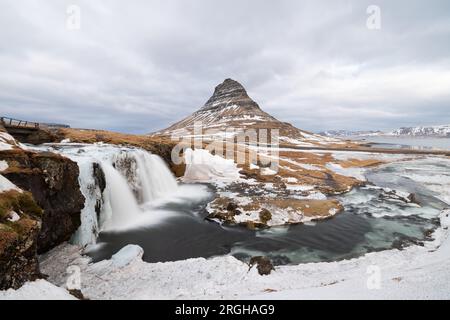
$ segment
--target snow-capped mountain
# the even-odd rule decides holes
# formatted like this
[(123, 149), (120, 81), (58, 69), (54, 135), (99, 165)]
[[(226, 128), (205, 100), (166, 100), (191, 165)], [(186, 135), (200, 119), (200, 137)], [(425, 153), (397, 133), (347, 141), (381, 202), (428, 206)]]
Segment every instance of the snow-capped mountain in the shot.
[(320, 135), (328, 137), (347, 137), (364, 136), (368, 136), (379, 135), (383, 133), (380, 131), (359, 131), (339, 130), (329, 130), (318, 133), (320, 134)]
[(399, 128), (389, 132), (375, 131), (359, 131), (337, 130), (331, 130), (320, 132), (319, 134), (326, 137), (347, 137), (370, 136), (405, 136), (428, 137), (450, 137), (450, 125), (441, 125), (437, 126), (428, 126), (406, 127)]
[(386, 133), (386, 135), (397, 136), (422, 136), (445, 137), (450, 137), (450, 125), (441, 125), (439, 126), (426, 126), (408, 127), (404, 127), (394, 130), (390, 132)]
[(280, 121), (262, 110), (257, 103), (249, 97), (244, 87), (237, 81), (231, 79), (227, 79), (215, 88), (213, 95), (208, 100), (203, 107), (186, 118), (172, 125), (168, 128), (155, 133), (153, 135), (174, 135), (186, 133), (186, 131), (192, 133), (196, 122), (201, 122), (204, 130), (214, 130), (220, 134), (231, 128), (238, 130), (245, 129), (279, 129), (280, 133), (280, 142), (295, 143), (301, 143), (307, 140), (317, 142), (315, 143), (325, 142), (329, 143), (332, 139), (304, 131), (297, 128), (288, 123)]

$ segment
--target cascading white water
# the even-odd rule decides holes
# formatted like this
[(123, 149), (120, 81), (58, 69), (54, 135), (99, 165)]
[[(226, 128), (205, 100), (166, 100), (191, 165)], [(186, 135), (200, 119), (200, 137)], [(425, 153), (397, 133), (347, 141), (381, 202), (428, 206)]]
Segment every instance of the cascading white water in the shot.
[(160, 157), (141, 150), (137, 150), (133, 152), (137, 165), (137, 174), (141, 182), (142, 190), (142, 198), (144, 203), (150, 202), (165, 196), (173, 192), (177, 189), (177, 183), (169, 169)]
[(142, 213), (127, 181), (113, 166), (106, 162), (100, 164), (105, 175), (106, 183), (106, 187), (104, 192), (105, 200), (105, 204), (102, 211), (101, 224), (102, 229), (109, 229), (125, 227), (132, 221), (134, 220)]
[[(143, 210), (141, 205), (147, 204), (176, 192), (178, 186), (174, 177), (162, 159), (158, 156), (139, 149), (127, 148), (101, 144), (85, 145), (74, 145), (66, 144), (59, 147), (58, 152), (77, 162), (79, 166), (80, 173), (79, 177), (80, 189), (85, 198), (85, 206), (81, 213), (81, 225), (73, 237), (71, 242), (84, 246), (95, 243), (98, 233), (102, 230), (121, 229), (131, 225), (147, 214), (153, 214)], [(99, 164), (103, 172), (106, 183), (105, 189), (102, 194), (93, 169), (94, 164)]]

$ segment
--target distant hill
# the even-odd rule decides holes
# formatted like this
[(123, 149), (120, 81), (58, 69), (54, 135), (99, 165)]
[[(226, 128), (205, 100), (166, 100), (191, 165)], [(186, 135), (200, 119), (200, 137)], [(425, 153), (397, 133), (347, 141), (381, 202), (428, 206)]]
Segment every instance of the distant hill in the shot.
[(377, 131), (359, 131), (337, 130), (332, 130), (320, 132), (319, 134), (326, 137), (346, 137), (369, 136), (400, 136), (431, 137), (450, 137), (450, 125), (440, 125), (436, 126), (426, 126), (408, 127), (404, 127), (387, 132)]
[(359, 131), (339, 130), (327, 130), (329, 131), (324, 131), (319, 133), (320, 135), (328, 137), (347, 137), (364, 136), (379, 135), (383, 133), (380, 131)]

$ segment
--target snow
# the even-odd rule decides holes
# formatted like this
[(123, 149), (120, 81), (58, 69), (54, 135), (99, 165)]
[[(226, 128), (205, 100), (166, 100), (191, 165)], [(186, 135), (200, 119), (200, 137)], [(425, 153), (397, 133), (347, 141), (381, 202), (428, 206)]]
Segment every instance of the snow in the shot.
[(11, 182), (6, 178), (2, 175), (0, 175), (0, 193), (3, 192), (13, 190), (21, 192), (23, 191), (20, 189)]
[(9, 167), (7, 162), (3, 160), (0, 160), (0, 172), (4, 171)]
[(186, 182), (215, 182), (222, 180), (234, 181), (240, 178), (239, 171), (233, 159), (226, 159), (216, 155), (212, 155), (208, 150), (200, 149), (193, 149), (188, 148), (185, 152), (186, 171), (182, 180)]
[(15, 144), (15, 139), (9, 134), (5, 132), (0, 132), (0, 151), (7, 150), (11, 150), (16, 143)]
[(284, 141), (295, 145), (307, 147), (312, 147), (315, 145), (311, 143), (310, 143), (300, 140), (289, 137), (282, 136), (278, 138), (280, 141)]
[(403, 135), (412, 136), (429, 136), (450, 137), (450, 125), (439, 125), (437, 126), (427, 126), (409, 127), (405, 127), (394, 130), (385, 134), (385, 135), (398, 136), (405, 136)]
[(16, 222), (20, 220), (20, 216), (14, 211), (13, 211), (9, 213), (9, 217), (6, 219), (11, 222)]
[(259, 166), (252, 163), (250, 163), (250, 167), (249, 165), (250, 170), (256, 170), (260, 168)]
[(34, 282), (29, 282), (25, 283), (22, 287), (16, 290), (11, 289), (4, 291), (0, 291), (0, 300), (76, 300), (76, 298), (68, 293), (68, 291), (60, 287), (56, 286), (45, 280), (38, 280)]
[(344, 168), (340, 165), (335, 163), (327, 163), (326, 166), (328, 169), (338, 174), (345, 176), (353, 177), (361, 181), (365, 181), (366, 179), (364, 175), (365, 168), (356, 167)]
[(267, 176), (276, 175), (277, 173), (277, 171), (273, 170), (270, 168), (261, 168), (260, 172), (262, 176), (263, 175)]

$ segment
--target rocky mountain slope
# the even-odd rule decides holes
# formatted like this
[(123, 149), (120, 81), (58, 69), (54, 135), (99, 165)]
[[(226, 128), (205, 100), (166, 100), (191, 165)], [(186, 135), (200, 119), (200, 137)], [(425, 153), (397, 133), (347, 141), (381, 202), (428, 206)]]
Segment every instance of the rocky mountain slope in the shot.
[[(212, 135), (216, 137), (229, 137), (231, 128), (236, 131), (252, 129), (278, 129), (280, 136), (280, 143), (305, 144), (303, 143), (316, 144), (339, 143), (339, 140), (327, 138), (299, 129), (288, 123), (279, 120), (262, 110), (256, 102), (251, 99), (243, 86), (237, 81), (231, 79), (227, 79), (215, 88), (213, 95), (208, 100), (203, 107), (186, 118), (172, 125), (168, 128), (155, 133), (152, 135), (161, 136), (180, 135), (193, 134), (195, 122), (200, 123), (204, 130), (203, 135), (207, 131), (207, 136)], [(228, 134), (224, 132), (228, 130)]]

